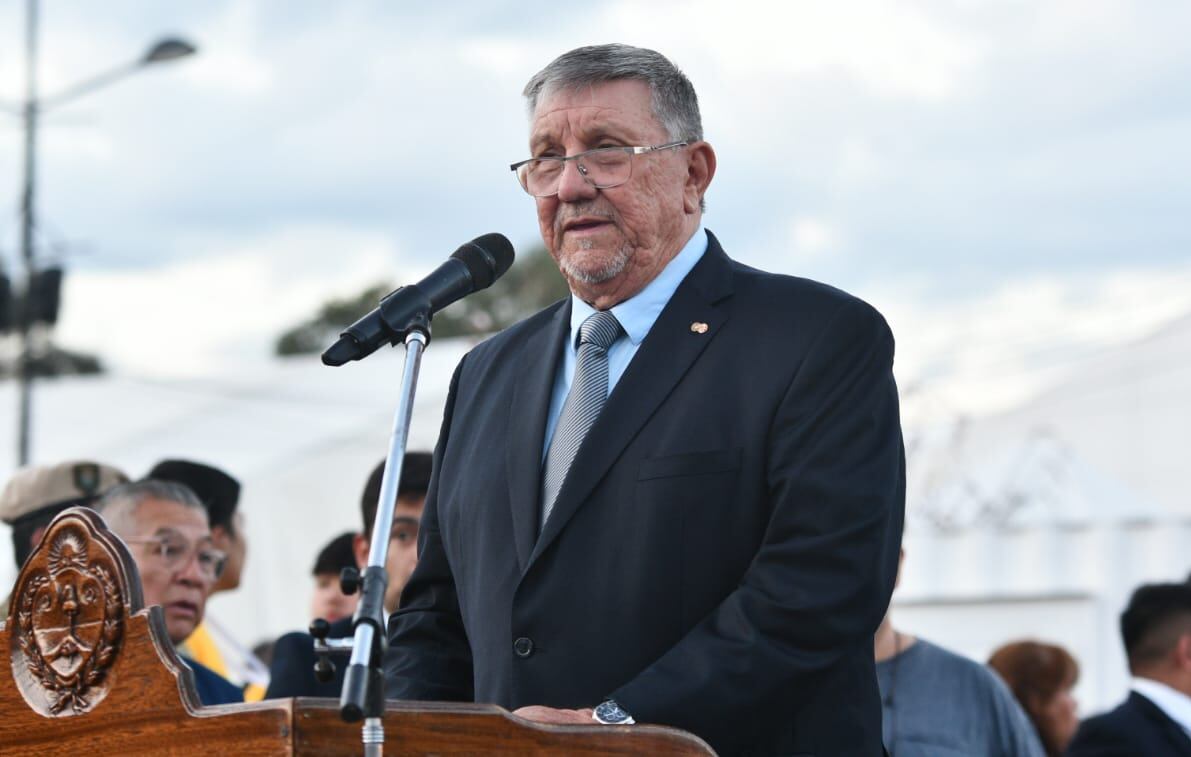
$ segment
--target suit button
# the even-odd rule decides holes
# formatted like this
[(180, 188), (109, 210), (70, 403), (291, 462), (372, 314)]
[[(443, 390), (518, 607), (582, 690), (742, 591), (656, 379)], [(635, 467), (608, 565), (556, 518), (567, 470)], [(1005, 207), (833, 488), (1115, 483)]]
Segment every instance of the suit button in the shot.
[(529, 657), (533, 654), (534, 648), (534, 643), (531, 638), (523, 637), (519, 637), (514, 641), (513, 646), (514, 651), (517, 656), (524, 659)]

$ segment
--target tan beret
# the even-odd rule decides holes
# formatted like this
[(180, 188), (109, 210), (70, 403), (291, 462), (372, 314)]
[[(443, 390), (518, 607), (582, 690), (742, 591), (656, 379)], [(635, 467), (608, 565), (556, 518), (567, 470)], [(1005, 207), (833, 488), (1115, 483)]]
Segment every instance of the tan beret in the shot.
[(77, 504), (86, 504), (118, 484), (128, 482), (129, 478), (121, 471), (109, 465), (85, 460), (77, 460), (52, 465), (30, 466), (18, 470), (9, 480), (0, 496), (0, 520), (11, 525), (17, 521), (45, 510), (62, 509)]

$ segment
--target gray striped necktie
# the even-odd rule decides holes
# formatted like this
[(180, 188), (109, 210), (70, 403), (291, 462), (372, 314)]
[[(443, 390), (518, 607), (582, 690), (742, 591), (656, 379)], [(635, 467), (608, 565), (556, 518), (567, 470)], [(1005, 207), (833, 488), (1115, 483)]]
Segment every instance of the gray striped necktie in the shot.
[(542, 482), (542, 515), (540, 523), (544, 526), (580, 445), (604, 406), (609, 392), (609, 375), (607, 350), (622, 332), (621, 326), (611, 311), (599, 311), (590, 316), (580, 325), (579, 334), (580, 340), (574, 377), (546, 457)]

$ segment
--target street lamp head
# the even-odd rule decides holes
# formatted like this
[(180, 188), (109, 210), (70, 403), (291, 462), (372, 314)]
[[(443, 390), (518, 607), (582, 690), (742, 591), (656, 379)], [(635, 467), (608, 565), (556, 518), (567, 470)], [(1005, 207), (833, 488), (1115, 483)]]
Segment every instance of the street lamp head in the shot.
[(196, 52), (196, 47), (187, 41), (177, 38), (166, 38), (157, 42), (144, 56), (141, 61), (141, 65), (146, 65), (173, 60), (191, 55)]

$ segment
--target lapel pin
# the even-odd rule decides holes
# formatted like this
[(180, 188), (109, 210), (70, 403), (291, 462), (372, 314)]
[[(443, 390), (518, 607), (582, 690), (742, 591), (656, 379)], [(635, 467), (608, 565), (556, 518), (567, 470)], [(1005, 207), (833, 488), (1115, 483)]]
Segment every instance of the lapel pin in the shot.
[(695, 321), (690, 326), (690, 331), (694, 333), (701, 334), (705, 334), (708, 330), (708, 324), (701, 322)]

